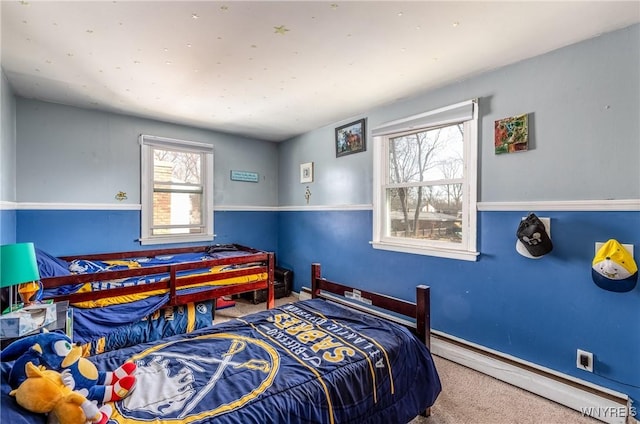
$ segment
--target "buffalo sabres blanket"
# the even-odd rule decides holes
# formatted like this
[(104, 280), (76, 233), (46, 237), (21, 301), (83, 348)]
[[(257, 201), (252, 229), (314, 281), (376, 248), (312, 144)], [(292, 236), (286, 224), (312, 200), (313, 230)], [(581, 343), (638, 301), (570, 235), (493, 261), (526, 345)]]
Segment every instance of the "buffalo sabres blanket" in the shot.
[(433, 404), (442, 388), (429, 350), (407, 330), (400, 326), (318, 299), (293, 303), (194, 332), (107, 353), (90, 358), (100, 369), (111, 370), (128, 360), (137, 362), (137, 385), (128, 397), (113, 404), (111, 423), (127, 424), (142, 423), (351, 423), (405, 423)]

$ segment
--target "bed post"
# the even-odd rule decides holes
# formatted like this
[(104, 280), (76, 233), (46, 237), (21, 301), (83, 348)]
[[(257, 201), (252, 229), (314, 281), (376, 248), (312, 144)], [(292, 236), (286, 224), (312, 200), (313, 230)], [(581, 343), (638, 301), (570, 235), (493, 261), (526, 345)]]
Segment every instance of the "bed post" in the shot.
[(421, 341), (423, 341), (428, 348), (430, 348), (430, 286), (420, 285), (416, 287), (416, 328), (417, 334)]
[(168, 305), (172, 306), (176, 306), (177, 304), (177, 286), (176, 288), (177, 280), (177, 274), (175, 268), (176, 267), (171, 267), (170, 272), (170, 283), (169, 281), (170, 287), (170, 293), (169, 298)]
[(273, 252), (268, 252), (268, 267), (267, 302), (267, 309), (271, 309), (275, 307), (275, 278), (274, 274), (275, 266), (275, 256)]
[[(430, 351), (430, 287), (425, 285), (420, 285), (416, 287), (416, 331), (419, 338), (427, 347)], [(431, 416), (431, 407), (427, 407), (420, 415), (426, 417)]]
[(321, 277), (321, 267), (319, 263), (312, 263), (311, 270), (311, 294), (312, 298), (317, 298), (320, 293), (320, 289), (317, 282)]

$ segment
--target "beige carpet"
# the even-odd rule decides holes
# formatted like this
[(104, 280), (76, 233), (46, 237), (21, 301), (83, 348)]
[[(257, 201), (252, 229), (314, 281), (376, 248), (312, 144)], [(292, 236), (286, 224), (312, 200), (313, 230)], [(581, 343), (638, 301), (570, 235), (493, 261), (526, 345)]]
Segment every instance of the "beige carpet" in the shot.
[(443, 388), (432, 410), (432, 417), (419, 417), (411, 421), (411, 424), (551, 424), (592, 424), (601, 422), (590, 417), (583, 416), (578, 412), (546, 399), (491, 377), (434, 355), (436, 367), (440, 376)]
[[(434, 357), (443, 388), (434, 406), (430, 417), (417, 417), (409, 424), (593, 424), (601, 422), (592, 418), (583, 416), (578, 412), (511, 385), (439, 357)], [(214, 324), (250, 313), (266, 309), (265, 303), (253, 305), (242, 299), (237, 299), (235, 307), (223, 309), (216, 312)], [(292, 296), (276, 300), (276, 305), (297, 301), (297, 297)]]

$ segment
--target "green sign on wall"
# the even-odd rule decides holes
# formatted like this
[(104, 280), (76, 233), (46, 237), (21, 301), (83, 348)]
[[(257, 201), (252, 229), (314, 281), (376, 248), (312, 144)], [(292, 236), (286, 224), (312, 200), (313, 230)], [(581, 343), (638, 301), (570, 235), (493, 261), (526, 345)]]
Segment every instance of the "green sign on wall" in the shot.
[(259, 180), (259, 174), (255, 172), (243, 171), (236, 171), (232, 170), (231, 173), (231, 180), (235, 181), (252, 182), (256, 182), (256, 184)]

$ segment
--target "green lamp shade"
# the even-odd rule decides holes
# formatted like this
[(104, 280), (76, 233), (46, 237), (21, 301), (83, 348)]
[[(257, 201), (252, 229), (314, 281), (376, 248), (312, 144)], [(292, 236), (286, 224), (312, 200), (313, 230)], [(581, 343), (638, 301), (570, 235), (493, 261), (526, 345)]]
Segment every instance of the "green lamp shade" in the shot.
[(0, 287), (2, 288), (32, 281), (36, 281), (40, 279), (35, 252), (34, 243), (20, 243), (0, 246)]

